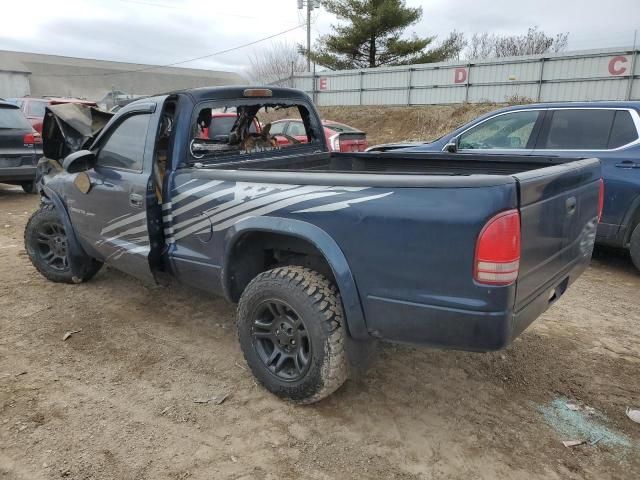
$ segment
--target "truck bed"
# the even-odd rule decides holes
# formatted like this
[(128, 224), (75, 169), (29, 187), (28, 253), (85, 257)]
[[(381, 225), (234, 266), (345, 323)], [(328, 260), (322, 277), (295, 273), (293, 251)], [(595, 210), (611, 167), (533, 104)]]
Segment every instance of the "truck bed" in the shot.
[[(248, 225), (264, 214), (284, 219), (295, 218), (329, 233), (346, 254), (362, 295), (368, 334), (396, 341), (477, 350), (491, 350), (504, 347), (564, 292), (588, 265), (597, 223), (597, 210), (601, 172), (598, 159), (564, 159), (549, 157), (467, 154), (391, 152), (387, 153), (319, 154), (275, 159), (261, 159), (186, 169), (175, 178), (175, 185), (185, 185), (185, 191), (195, 183), (222, 182), (218, 188), (237, 192), (237, 203), (251, 197), (251, 191), (275, 189), (282, 209), (273, 214), (274, 207), (261, 207), (233, 220)], [(490, 218), (500, 212), (518, 210), (521, 221), (521, 250), (517, 283), (509, 287), (492, 287), (473, 281), (473, 262), (478, 234)], [(335, 195), (344, 188), (341, 201), (325, 205), (321, 199), (298, 207), (305, 195)], [(217, 213), (213, 214), (212, 229), (227, 227), (224, 219), (218, 228)], [(299, 190), (304, 194), (296, 197), (286, 192)], [(184, 189), (177, 187), (176, 192), (180, 196)], [(213, 205), (212, 212), (224, 207)]]
[(276, 172), (299, 171), (310, 171), (328, 173), (358, 173), (381, 174), (426, 175), (511, 175), (566, 163), (575, 159), (542, 156), (489, 155), (436, 153), (407, 153), (391, 152), (389, 153), (326, 153), (294, 157), (263, 159), (239, 162), (227, 162), (206, 166), (213, 169), (266, 170)]

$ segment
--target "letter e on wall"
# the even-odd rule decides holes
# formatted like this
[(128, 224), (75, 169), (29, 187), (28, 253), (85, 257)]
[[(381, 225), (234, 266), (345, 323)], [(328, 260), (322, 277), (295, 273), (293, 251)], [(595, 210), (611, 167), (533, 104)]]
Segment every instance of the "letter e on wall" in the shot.
[(616, 76), (623, 75), (627, 70), (626, 64), (628, 64), (628, 59), (624, 56), (615, 56), (609, 61), (608, 66), (608, 71), (610, 75)]
[(319, 90), (327, 90), (328, 88), (328, 78), (326, 77), (320, 77), (319, 80)]

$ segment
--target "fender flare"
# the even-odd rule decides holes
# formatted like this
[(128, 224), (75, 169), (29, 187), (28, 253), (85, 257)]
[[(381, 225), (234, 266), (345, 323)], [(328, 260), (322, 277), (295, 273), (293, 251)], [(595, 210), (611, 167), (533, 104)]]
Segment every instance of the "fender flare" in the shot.
[(251, 232), (267, 232), (287, 235), (300, 238), (309, 242), (319, 250), (329, 265), (334, 275), (341, 296), (345, 317), (348, 332), (353, 339), (360, 340), (370, 339), (366, 324), (359, 293), (353, 276), (345, 255), (337, 244), (329, 234), (317, 226), (300, 220), (272, 217), (250, 217), (230, 227), (225, 236), (223, 259), (223, 266), (221, 274), (222, 288), (227, 299), (231, 299), (230, 289), (229, 264), (233, 248), (242, 235)]
[(71, 269), (73, 274), (81, 278), (84, 276), (86, 267), (86, 260), (88, 256), (79, 242), (74, 230), (67, 210), (59, 194), (50, 187), (46, 185), (42, 185), (42, 189), (44, 193), (43, 201), (48, 201), (53, 204), (63, 224), (67, 238), (68, 249)]

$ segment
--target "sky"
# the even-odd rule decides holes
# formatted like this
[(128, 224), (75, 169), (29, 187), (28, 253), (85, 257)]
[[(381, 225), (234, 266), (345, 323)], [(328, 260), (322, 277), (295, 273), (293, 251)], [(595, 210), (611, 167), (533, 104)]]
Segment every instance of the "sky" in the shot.
[[(249, 64), (249, 55), (277, 40), (285, 40), (293, 44), (306, 42), (305, 28), (295, 28), (304, 23), (304, 16), (297, 8), (297, 0), (247, 0), (237, 1), (201, 0), (29, 0), (27, 10), (22, 2), (11, 0), (0, 0), (0, 11), (4, 20), (0, 35), (0, 50), (12, 50), (148, 64), (169, 64), (222, 51), (292, 29), (292, 31), (249, 47), (182, 64), (183, 67), (228, 70), (243, 73)], [(550, 34), (569, 32), (569, 49), (576, 50), (633, 45), (634, 30), (640, 29), (640, 0), (444, 0), (415, 1), (407, 0), (409, 6), (423, 6), (423, 19), (408, 29), (406, 33), (443, 38), (454, 28), (468, 35), (485, 31), (500, 34), (521, 34), (533, 25)], [(329, 32), (336, 19), (323, 10), (313, 10), (312, 38)], [(640, 31), (636, 42), (640, 44)]]

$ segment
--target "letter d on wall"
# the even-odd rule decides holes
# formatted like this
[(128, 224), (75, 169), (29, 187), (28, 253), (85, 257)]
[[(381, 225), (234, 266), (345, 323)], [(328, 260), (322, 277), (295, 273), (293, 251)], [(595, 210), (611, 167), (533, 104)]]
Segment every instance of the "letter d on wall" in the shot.
[(456, 68), (454, 71), (454, 83), (458, 84), (459, 83), (465, 83), (467, 79), (467, 69), (465, 68)]

